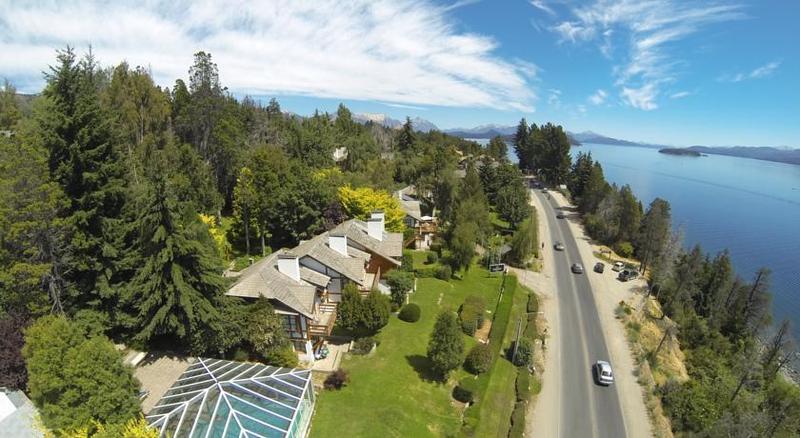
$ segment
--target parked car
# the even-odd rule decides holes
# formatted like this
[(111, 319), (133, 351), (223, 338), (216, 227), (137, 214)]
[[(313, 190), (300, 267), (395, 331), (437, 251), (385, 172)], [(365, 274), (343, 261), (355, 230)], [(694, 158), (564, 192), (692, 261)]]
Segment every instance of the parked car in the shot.
[(563, 244), (559, 241), (557, 241), (554, 245), (554, 249), (558, 251), (563, 251), (565, 248)]
[(547, 187), (545, 187), (541, 189), (541, 192), (544, 193), (548, 193), (548, 191)]
[(571, 267), (571, 271), (576, 274), (582, 274), (584, 271), (583, 266), (579, 263), (573, 263)]
[(624, 263), (619, 261), (616, 261), (612, 266), (612, 270), (616, 272), (622, 271), (624, 267)]
[(603, 273), (604, 271), (605, 266), (604, 263), (600, 262), (597, 262), (594, 267), (594, 271), (598, 273)]
[(638, 278), (639, 274), (638, 271), (634, 270), (628, 270), (626, 269), (619, 273), (618, 278), (619, 280), (624, 281), (632, 280)]
[(613, 372), (610, 364), (605, 361), (599, 360), (594, 363), (593, 370), (595, 379), (598, 384), (608, 386), (614, 382)]
[(559, 211), (556, 216), (558, 219), (562, 219), (566, 218), (566, 213), (562, 211)]

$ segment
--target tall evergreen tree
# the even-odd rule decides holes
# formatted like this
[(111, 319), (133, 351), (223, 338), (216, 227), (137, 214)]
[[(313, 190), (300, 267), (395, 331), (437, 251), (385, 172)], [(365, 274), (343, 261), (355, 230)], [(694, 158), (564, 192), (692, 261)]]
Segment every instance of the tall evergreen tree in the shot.
[(410, 117), (406, 117), (406, 120), (396, 138), (397, 149), (402, 152), (412, 150), (416, 141), (416, 137)]
[(119, 219), (124, 202), (124, 169), (118, 155), (117, 140), (112, 133), (110, 119), (98, 102), (99, 75), (91, 54), (78, 63), (71, 47), (58, 53), (58, 64), (46, 75), (47, 85), (43, 93), (49, 104), (46, 111), (40, 111), (37, 116), (41, 138), (50, 155), (49, 164), (53, 179), (60, 184), (70, 203), (67, 209), (68, 244), (65, 249), (68, 277), (72, 285), (69, 291), (71, 306), (75, 308), (87, 306), (110, 314), (118, 296), (113, 284), (116, 262), (120, 259)]
[(16, 99), (16, 89), (6, 78), (0, 91), (0, 130), (13, 130), (16, 124), (21, 118), (21, 114)]
[(251, 229), (258, 230), (258, 194), (254, 182), (253, 172), (247, 167), (243, 167), (240, 171), (234, 191), (234, 213), (237, 223), (243, 228), (246, 251), (247, 256), (250, 254), (251, 234)]
[(507, 161), (507, 146), (505, 142), (501, 136), (494, 136), (490, 141), (486, 148), (486, 154), (491, 157), (498, 161), (503, 162)]
[(211, 244), (206, 230), (194, 213), (178, 206), (169, 191), (164, 178), (155, 181), (147, 197), (146, 203), (134, 225), (135, 235), (132, 253), (136, 264), (140, 267), (127, 287), (127, 300), (136, 312), (138, 339), (147, 342), (157, 337), (170, 338), (191, 346), (195, 351), (202, 352), (202, 337), (205, 332), (215, 330), (219, 315), (215, 306), (224, 291), (221, 269), (211, 250)]
[(669, 243), (671, 228), (671, 212), (669, 203), (661, 198), (656, 198), (651, 203), (644, 217), (641, 222), (641, 226), (637, 238), (635, 247), (642, 264), (643, 271), (654, 261), (659, 259)]
[(427, 352), (427, 356), (432, 365), (433, 371), (445, 380), (451, 371), (457, 368), (463, 362), (464, 346), (464, 339), (456, 315), (452, 312), (448, 311), (444, 311), (437, 316), (428, 346)]
[(513, 143), (514, 149), (518, 159), (518, 165), (523, 172), (527, 172), (535, 170), (533, 166), (530, 145), (530, 139), (529, 128), (526, 119), (522, 118), (519, 123), (514, 138)]

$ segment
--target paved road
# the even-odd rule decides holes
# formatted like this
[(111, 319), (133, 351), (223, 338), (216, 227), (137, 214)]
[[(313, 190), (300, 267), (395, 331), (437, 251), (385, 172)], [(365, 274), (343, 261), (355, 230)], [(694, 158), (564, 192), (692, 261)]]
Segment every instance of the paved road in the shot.
[[(544, 194), (537, 190), (536, 195), (545, 207), (540, 217), (546, 218), (550, 236), (543, 236), (544, 245), (553, 245), (555, 241), (561, 241), (565, 246), (565, 251), (554, 251), (554, 264), (559, 317), (560, 344), (560, 382), (553, 382), (560, 390), (559, 401), (558, 435), (562, 437), (623, 437), (627, 436), (618, 393), (615, 385), (604, 387), (594, 384), (591, 367), (595, 360), (610, 360), (594, 297), (586, 275), (597, 275), (592, 270), (595, 261), (581, 259), (575, 238), (565, 219), (556, 219), (557, 205)], [(585, 270), (584, 274), (571, 274), (570, 266), (576, 262), (581, 263)]]

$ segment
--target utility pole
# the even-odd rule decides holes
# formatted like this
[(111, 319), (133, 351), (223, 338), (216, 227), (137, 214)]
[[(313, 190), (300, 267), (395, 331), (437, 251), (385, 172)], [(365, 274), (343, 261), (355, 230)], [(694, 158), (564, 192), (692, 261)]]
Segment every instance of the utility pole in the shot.
[(512, 355), (512, 364), (513, 364), (517, 363), (515, 361), (519, 342), (520, 334), (521, 322), (521, 318), (518, 318), (516, 329), (516, 332), (514, 344), (514, 349)]

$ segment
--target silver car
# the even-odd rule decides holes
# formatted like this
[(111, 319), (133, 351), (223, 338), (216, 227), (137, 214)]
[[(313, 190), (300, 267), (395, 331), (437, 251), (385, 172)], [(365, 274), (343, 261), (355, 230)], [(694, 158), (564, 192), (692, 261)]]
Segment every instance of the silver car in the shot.
[(576, 274), (582, 274), (584, 271), (583, 266), (579, 263), (574, 263), (571, 267), (571, 271)]
[(611, 385), (614, 381), (613, 372), (610, 364), (606, 361), (598, 360), (593, 367), (594, 375), (597, 383), (601, 385)]
[(554, 245), (554, 249), (558, 251), (563, 251), (565, 248), (563, 244), (559, 241), (557, 241)]

